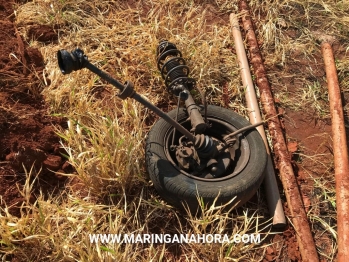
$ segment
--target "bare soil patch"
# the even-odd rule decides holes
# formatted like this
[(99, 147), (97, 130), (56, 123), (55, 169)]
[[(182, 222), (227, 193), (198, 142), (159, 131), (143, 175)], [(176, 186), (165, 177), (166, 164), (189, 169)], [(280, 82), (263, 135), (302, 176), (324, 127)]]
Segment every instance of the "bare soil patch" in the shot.
[[(42, 71), (44, 67), (44, 62), (40, 51), (29, 46), (27, 40), (20, 36), (13, 22), (14, 17), (12, 8), (15, 3), (11, 1), (0, 0), (0, 7), (0, 126), (0, 182), (1, 204), (4, 208), (5, 202), (11, 214), (19, 215), (19, 208), (23, 203), (24, 199), (19, 190), (26, 180), (26, 174), (33, 168), (33, 174), (39, 172), (39, 178), (33, 194), (38, 194), (41, 189), (44, 194), (52, 194), (64, 184), (65, 178), (54, 173), (56, 171), (63, 173), (70, 167), (63, 157), (58, 137), (55, 133), (54, 126), (65, 126), (64, 119), (47, 116), (47, 109), (40, 91), (43, 87)], [(44, 41), (54, 40), (58, 37), (45, 26), (33, 26), (29, 31), (29, 36)], [(35, 202), (35, 195), (30, 199)]]

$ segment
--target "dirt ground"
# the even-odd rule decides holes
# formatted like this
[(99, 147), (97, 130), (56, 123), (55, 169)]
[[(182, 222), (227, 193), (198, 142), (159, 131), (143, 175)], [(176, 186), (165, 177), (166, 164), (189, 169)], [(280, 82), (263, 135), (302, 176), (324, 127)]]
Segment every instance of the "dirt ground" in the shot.
[[(25, 183), (25, 169), (29, 173), (32, 166), (37, 170), (42, 167), (34, 192), (38, 195), (40, 190), (45, 194), (50, 194), (64, 185), (65, 178), (54, 173), (56, 171), (63, 172), (71, 167), (62, 156), (58, 137), (55, 133), (54, 126), (63, 126), (67, 123), (63, 119), (47, 116), (47, 107), (40, 92), (45, 86), (42, 74), (44, 63), (41, 53), (36, 49), (28, 46), (28, 40), (20, 36), (14, 24), (13, 2), (2, 0), (0, 4), (0, 132), (0, 180), (1, 204), (6, 203), (11, 213), (19, 216), (19, 209), (24, 199), (18, 188)], [(38, 36), (39, 41), (51, 41), (57, 38), (52, 29), (42, 26), (32, 25), (29, 36)], [(35, 201), (35, 194), (31, 200)]]
[[(42, 169), (31, 200), (35, 201), (35, 194), (39, 194), (40, 190), (45, 194), (51, 194), (64, 188), (66, 178), (56, 173), (71, 173), (72, 168), (62, 155), (63, 151), (59, 142), (59, 138), (55, 133), (54, 126), (65, 127), (66, 123), (65, 119), (54, 117), (47, 115), (47, 106), (40, 92), (50, 80), (43, 78), (44, 61), (40, 51), (27, 45), (31, 37), (43, 42), (57, 41), (57, 36), (52, 28), (46, 26), (34, 25), (29, 29), (27, 39), (20, 35), (14, 25), (13, 1), (0, 0), (0, 147), (0, 204), (6, 203), (11, 213), (20, 216), (19, 209), (25, 198), (18, 189), (18, 185), (23, 185), (25, 181), (25, 172), (29, 172), (30, 168)], [(327, 156), (332, 155), (331, 144), (331, 128), (329, 119), (318, 119), (311, 109), (305, 109), (301, 112), (288, 108), (279, 108), (283, 121), (286, 137), (292, 157), (303, 200), (307, 210), (319, 199), (317, 187), (311, 178), (323, 173), (331, 174), (331, 161)], [(284, 232), (273, 237), (271, 246), (266, 249), (265, 261), (297, 261), (301, 260), (294, 231), (290, 226)], [(296, 63), (286, 68), (271, 68), (281, 74), (306, 74), (299, 65), (303, 63), (306, 67), (315, 69), (311, 74), (324, 80), (325, 74), (320, 49), (312, 62), (303, 60), (300, 54), (294, 54)], [(286, 85), (290, 94), (296, 92), (297, 82), (291, 81), (272, 86), (275, 90)], [(327, 217), (336, 212), (332, 207), (325, 205), (317, 212)], [(330, 237), (324, 234), (322, 246), (324, 254), (331, 247)], [(318, 156), (317, 160), (325, 165), (314, 165), (313, 161), (304, 156)], [(338, 44), (335, 48), (336, 56), (342, 56), (346, 50), (341, 50)], [(315, 222), (313, 228), (320, 227)], [(287, 214), (287, 202), (284, 206)], [(282, 192), (281, 182), (280, 191)]]

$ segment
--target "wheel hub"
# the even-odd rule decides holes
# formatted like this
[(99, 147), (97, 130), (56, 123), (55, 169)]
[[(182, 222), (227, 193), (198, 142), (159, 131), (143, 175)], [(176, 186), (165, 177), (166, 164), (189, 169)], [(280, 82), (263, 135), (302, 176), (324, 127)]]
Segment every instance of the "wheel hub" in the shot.
[(231, 156), (230, 151), (233, 150), (235, 155), (235, 150), (230, 148), (225, 150), (218, 155), (213, 158), (207, 156), (212, 156), (211, 151), (216, 149), (218, 145), (222, 146), (224, 144), (217, 139), (202, 135), (200, 135), (198, 141), (195, 145), (190, 141), (186, 141), (185, 136), (181, 137), (179, 141), (179, 145), (176, 149), (176, 157), (179, 167), (183, 170), (190, 173), (195, 176), (203, 178), (216, 178), (221, 176), (224, 174), (231, 163)]
[[(233, 138), (225, 139), (225, 136), (237, 130), (235, 127), (219, 119), (208, 117), (208, 121), (211, 123), (212, 127), (207, 130), (204, 135), (210, 138), (214, 143), (216, 148), (220, 145), (230, 145), (222, 153), (212, 158), (206, 159), (200, 156), (199, 155), (194, 144), (184, 137), (178, 135), (175, 140), (178, 142), (174, 144), (171, 142), (173, 133), (173, 128), (165, 137), (165, 153), (169, 161), (183, 174), (191, 178), (203, 181), (219, 181), (228, 179), (239, 174), (245, 167), (249, 161), (250, 153), (250, 147), (248, 142), (244, 137), (239, 135)], [(188, 119), (186, 121), (180, 122), (185, 128), (190, 128), (190, 123)]]

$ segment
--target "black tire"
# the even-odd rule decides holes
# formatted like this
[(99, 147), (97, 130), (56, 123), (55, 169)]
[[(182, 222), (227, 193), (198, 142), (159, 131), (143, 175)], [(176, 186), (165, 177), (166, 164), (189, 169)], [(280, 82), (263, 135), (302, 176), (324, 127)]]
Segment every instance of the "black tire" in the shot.
[[(255, 193), (259, 187), (262, 181), (267, 160), (267, 156), (264, 143), (258, 132), (254, 129), (247, 131), (240, 135), (240, 140), (249, 146), (249, 158), (241, 171), (232, 177), (227, 174), (222, 178), (205, 181), (181, 173), (173, 164), (177, 160), (171, 159), (172, 163), (168, 160), (169, 152), (169, 148), (173, 130), (172, 126), (161, 118), (151, 129), (148, 135), (146, 143), (146, 159), (147, 169), (155, 188), (161, 197), (171, 204), (182, 209), (184, 203), (193, 211), (198, 210), (199, 204), (197, 196), (201, 197), (205, 204), (211, 204), (217, 198), (217, 204), (224, 204), (236, 197), (235, 201), (232, 204), (239, 206), (249, 200)], [(208, 106), (207, 115), (212, 127), (205, 131), (205, 134), (213, 136), (219, 139), (219, 132), (225, 132), (222, 136), (251, 124), (245, 119), (231, 110), (215, 106)], [(190, 130), (190, 124), (186, 110), (182, 108), (179, 111), (178, 122)], [(233, 130), (223, 130), (222, 122), (229, 125)], [(176, 109), (168, 113), (173, 119), (176, 114)], [(176, 141), (182, 135), (176, 130)], [(244, 153), (242, 151), (240, 158)], [(234, 172), (230, 169), (230, 173)]]

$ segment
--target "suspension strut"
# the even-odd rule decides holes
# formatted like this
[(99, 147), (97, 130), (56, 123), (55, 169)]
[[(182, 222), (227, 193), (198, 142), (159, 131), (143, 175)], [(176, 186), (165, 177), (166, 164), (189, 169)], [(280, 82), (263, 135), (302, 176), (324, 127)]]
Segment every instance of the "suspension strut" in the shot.
[[(137, 93), (133, 88), (133, 84), (128, 81), (124, 84), (120, 83), (109, 75), (90, 63), (87, 57), (81, 49), (77, 49), (71, 52), (64, 50), (59, 50), (57, 53), (58, 64), (62, 73), (67, 74), (84, 68), (88, 69), (119, 89), (120, 93), (118, 95), (121, 99), (125, 99), (129, 97), (134, 99), (155, 113), (177, 130), (184, 135), (189, 142), (180, 143), (177, 149), (176, 154), (180, 155), (180, 159), (183, 165), (179, 165), (185, 169), (189, 162), (194, 159), (190, 155), (197, 154), (201, 167), (210, 167), (213, 174), (207, 174), (214, 177), (222, 174), (229, 164), (230, 160), (223, 160), (227, 147), (230, 147), (234, 140), (233, 136), (255, 126), (250, 126), (237, 131), (224, 137), (225, 145), (218, 142), (211, 137), (203, 134), (207, 125), (203, 120), (199, 110), (189, 92), (194, 88), (196, 84), (194, 79), (188, 77), (189, 73), (189, 69), (186, 65), (181, 53), (174, 44), (166, 41), (161, 41), (157, 51), (157, 56), (158, 66), (165, 81), (166, 86), (168, 90), (176, 95), (181, 99), (185, 100), (186, 107), (189, 114), (192, 125), (192, 130), (196, 135), (193, 134), (175, 120)], [(217, 162), (216, 157), (220, 162), (224, 163), (224, 170), (217, 171), (216, 164)], [(191, 165), (189, 163), (189, 170)], [(194, 152), (190, 149), (193, 148)]]
[(161, 73), (162, 77), (165, 81), (165, 85), (168, 91), (172, 93), (181, 99), (185, 101), (186, 108), (188, 112), (192, 127), (191, 131), (197, 134), (203, 134), (207, 126), (203, 119), (199, 109), (190, 93), (191, 90), (196, 87), (196, 83), (195, 79), (189, 77), (190, 70), (182, 56), (182, 53), (177, 49), (176, 45), (166, 40), (162, 40), (159, 44), (157, 50), (157, 66)]
[[(134, 99), (155, 113), (167, 122), (186, 137), (190, 141), (194, 144), (200, 156), (201, 151), (205, 157), (212, 157), (217, 154), (218, 151), (216, 146), (214, 146), (210, 137), (198, 134), (194, 135), (167, 114), (144, 98), (136, 92), (133, 88), (133, 84), (128, 81), (124, 84), (114, 79), (109, 75), (98, 68), (89, 62), (87, 57), (81, 49), (76, 49), (76, 50), (69, 52), (65, 50), (59, 50), (57, 53), (57, 58), (60, 69), (63, 74), (68, 74), (74, 71), (80, 70), (84, 68), (88, 69), (102, 78), (117, 88), (121, 91), (118, 95), (121, 99), (125, 99), (129, 97)], [(187, 96), (190, 96), (189, 92)]]

